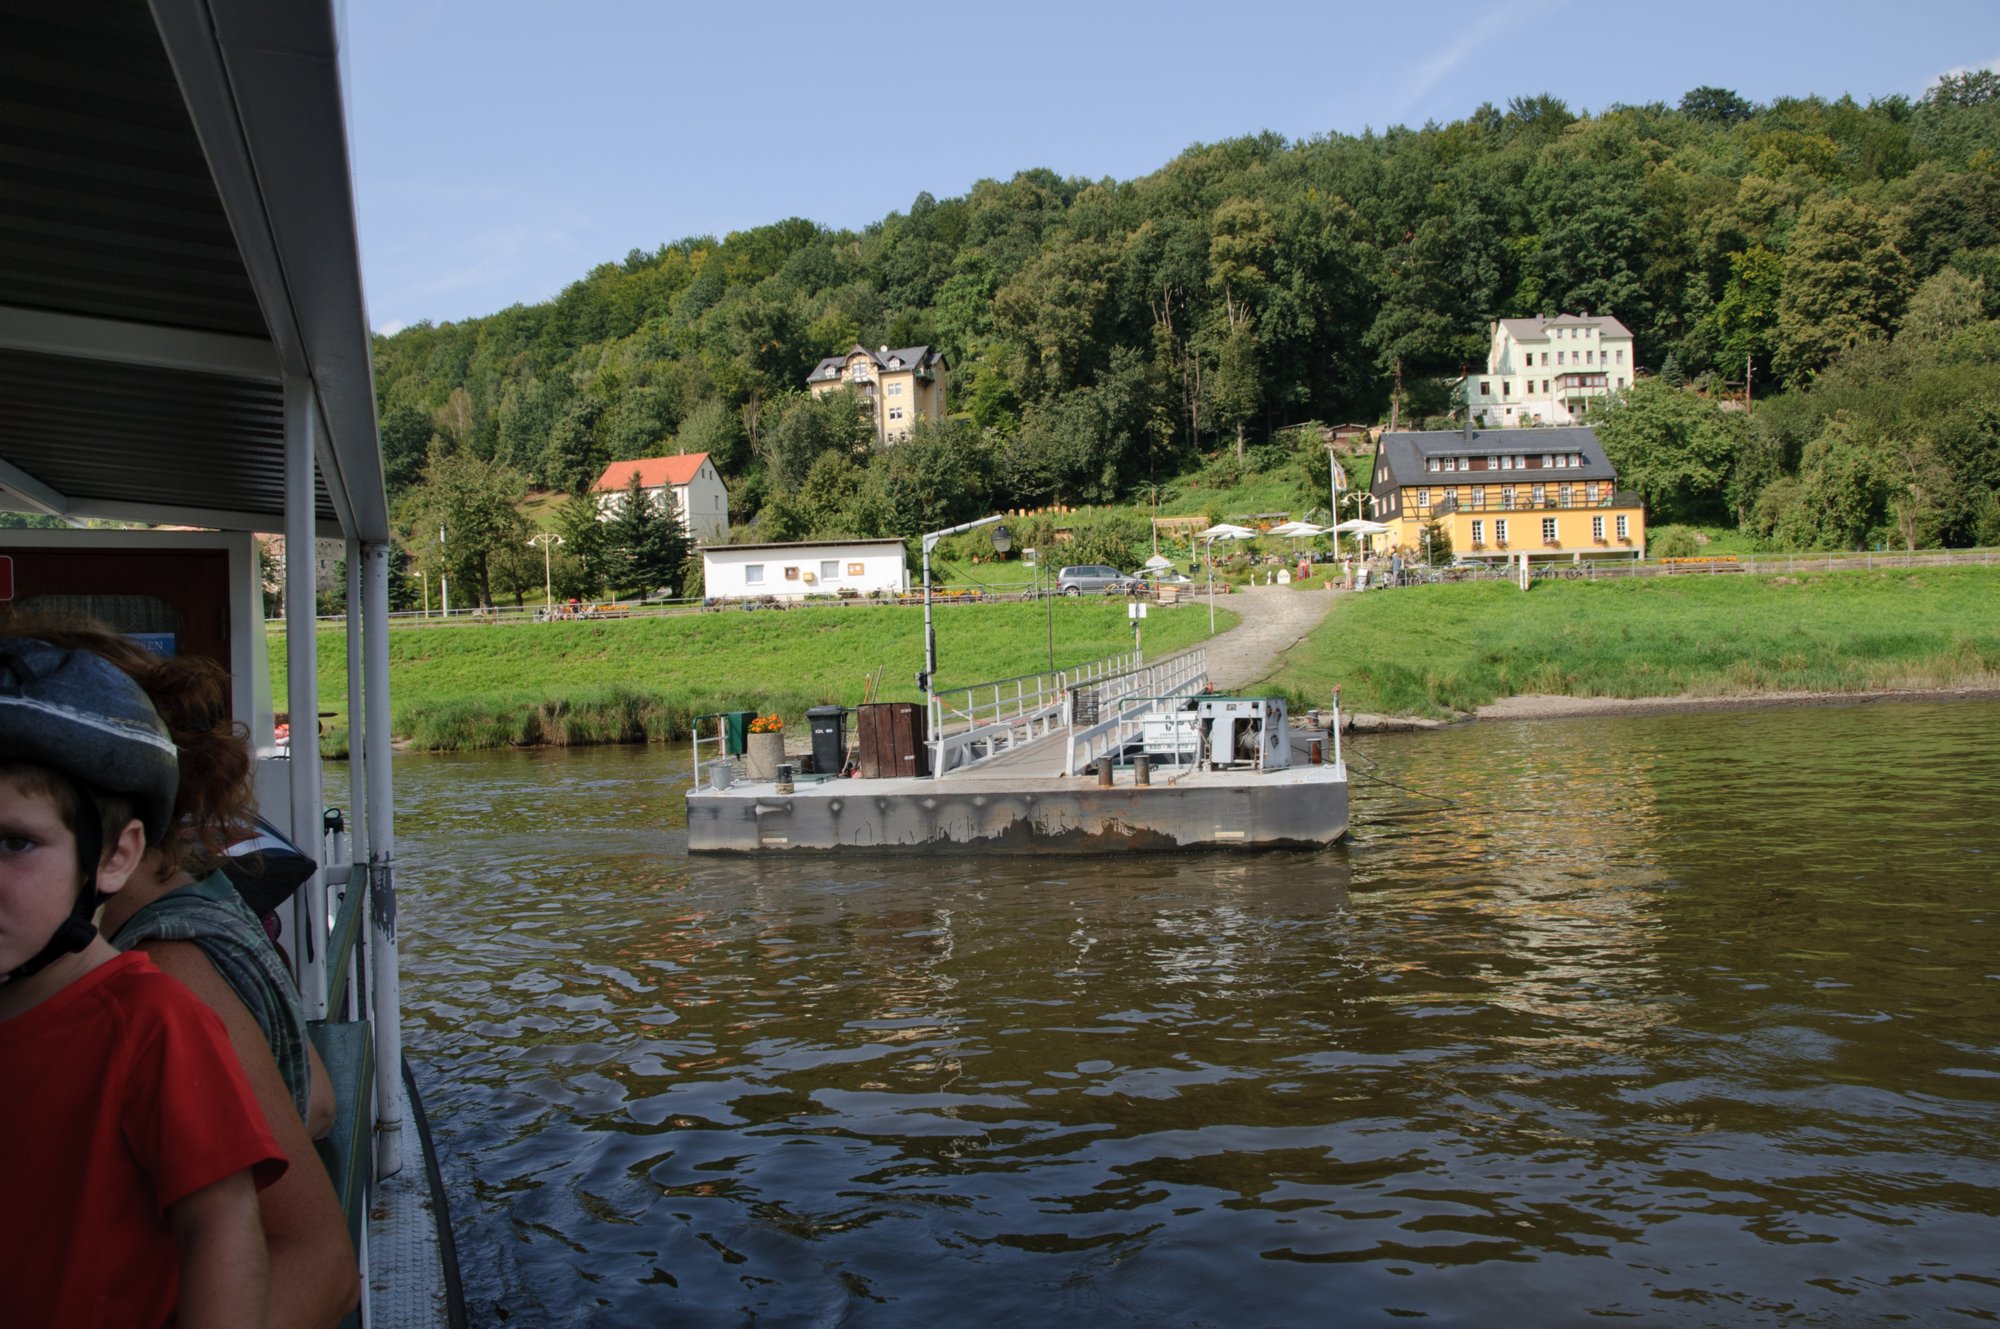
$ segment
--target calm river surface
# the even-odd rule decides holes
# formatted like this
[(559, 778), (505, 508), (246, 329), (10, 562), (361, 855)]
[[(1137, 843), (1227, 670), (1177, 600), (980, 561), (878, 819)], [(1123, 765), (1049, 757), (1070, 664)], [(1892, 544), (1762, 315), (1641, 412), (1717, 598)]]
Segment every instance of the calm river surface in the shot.
[(473, 1322), (539, 1325), (1355, 1325), (1418, 1319), (1456, 1325), (1947, 1325), (2000, 1319), (2000, 704), (1884, 705), (1469, 726), (1349, 745), (1357, 779), (1353, 843), (1317, 854), (1069, 859), (688, 860), (681, 831), (684, 751), (621, 749), (399, 759), (406, 1025), (448, 1181)]

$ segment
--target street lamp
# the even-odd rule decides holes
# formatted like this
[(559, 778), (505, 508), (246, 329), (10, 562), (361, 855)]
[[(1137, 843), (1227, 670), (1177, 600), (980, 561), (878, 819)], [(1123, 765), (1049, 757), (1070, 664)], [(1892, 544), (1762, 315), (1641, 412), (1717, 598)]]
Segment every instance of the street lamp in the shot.
[[(922, 565), (925, 653), (925, 666), (918, 678), (919, 687), (927, 699), (932, 696), (936, 665), (936, 643), (932, 617), (932, 604), (930, 558), (932, 550), (940, 539), (1003, 521), (1002, 515), (996, 514), (923, 535), (922, 540)], [(992, 532), (992, 542), (996, 553), (1004, 554), (1012, 548), (1012, 535), (1003, 524)]]
[(529, 539), (528, 543), (532, 546), (538, 545), (543, 549), (545, 564), (545, 608), (552, 608), (552, 583), (550, 557), (552, 545), (560, 545), (564, 543), (563, 536), (551, 531), (542, 531)]

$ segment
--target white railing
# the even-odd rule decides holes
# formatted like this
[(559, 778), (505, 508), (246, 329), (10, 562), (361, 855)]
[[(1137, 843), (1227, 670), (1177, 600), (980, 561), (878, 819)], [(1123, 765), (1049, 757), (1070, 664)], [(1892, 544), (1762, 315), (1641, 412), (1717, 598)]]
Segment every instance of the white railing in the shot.
[(1141, 655), (1126, 651), (1071, 668), (940, 690), (929, 697), (927, 717), (931, 748), (930, 772), (934, 779), (955, 770), (965, 770), (1063, 729), (1069, 722), (1069, 698), (1078, 686), (1093, 684), (1143, 668)]
[[(1021, 676), (933, 694), (929, 700), (929, 730), (932, 737), (931, 769), (933, 777), (982, 762), (1054, 732), (1064, 723), (1067, 692), (1061, 673)], [(945, 724), (962, 726), (946, 734)]]
[(1159, 704), (1197, 693), (1206, 681), (1205, 651), (1197, 648), (1154, 665), (1143, 667), (1105, 681), (1099, 688), (1099, 721), (1088, 727), (1070, 730), (1063, 769), (1068, 774), (1082, 774), (1103, 755), (1114, 754), (1142, 733), (1144, 720), (1159, 710)]
[[(725, 760), (725, 741), (726, 737), (725, 718), (722, 713), (712, 713), (693, 717), (690, 722), (691, 738), (693, 787), (697, 792), (703, 788), (702, 747), (704, 743), (712, 744), (716, 751), (709, 761), (712, 766), (716, 761)], [(705, 735), (704, 728), (713, 730)]]

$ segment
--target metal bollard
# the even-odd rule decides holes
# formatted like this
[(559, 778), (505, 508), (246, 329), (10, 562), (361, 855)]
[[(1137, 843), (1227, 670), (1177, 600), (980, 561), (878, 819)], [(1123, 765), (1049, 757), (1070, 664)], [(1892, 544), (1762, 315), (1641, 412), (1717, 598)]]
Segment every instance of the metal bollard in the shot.
[(1108, 755), (1099, 759), (1097, 766), (1098, 784), (1100, 788), (1109, 788), (1113, 786), (1115, 769), (1113, 758)]
[(1150, 786), (1150, 756), (1144, 753), (1135, 755), (1133, 760), (1134, 780), (1135, 785), (1143, 787)]

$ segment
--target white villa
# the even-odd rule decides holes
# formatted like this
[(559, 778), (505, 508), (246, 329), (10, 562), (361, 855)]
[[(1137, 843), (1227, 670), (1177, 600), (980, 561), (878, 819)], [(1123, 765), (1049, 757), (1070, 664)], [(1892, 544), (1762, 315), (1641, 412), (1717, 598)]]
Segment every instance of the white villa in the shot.
[(1576, 424), (1587, 415), (1591, 401), (1630, 385), (1637, 364), (1632, 334), (1614, 317), (1585, 314), (1498, 320), (1493, 324), (1486, 373), (1468, 375), (1464, 382), (1465, 400), (1473, 428)]
[(701, 546), (707, 599), (771, 598), (797, 600), (813, 595), (869, 595), (876, 592), (900, 594), (909, 587), (905, 543), (897, 538)]
[(707, 452), (614, 462), (607, 466), (592, 488), (600, 520), (609, 520), (621, 510), (634, 473), (638, 474), (641, 490), (657, 510), (665, 512), (671, 495), (672, 510), (692, 539), (698, 542), (725, 539), (728, 528), (727, 491)]

